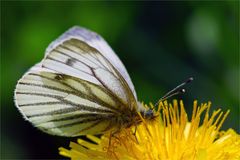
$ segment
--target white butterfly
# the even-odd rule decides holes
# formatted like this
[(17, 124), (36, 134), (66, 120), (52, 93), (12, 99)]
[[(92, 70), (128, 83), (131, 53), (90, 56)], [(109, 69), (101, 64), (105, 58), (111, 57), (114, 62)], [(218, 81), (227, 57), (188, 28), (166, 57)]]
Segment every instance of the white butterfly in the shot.
[(18, 81), (15, 92), (15, 102), (18, 109), (22, 113), (26, 120), (30, 121), (33, 125), (50, 134), (65, 136), (75, 136), (89, 134), (99, 134), (108, 131), (117, 131), (121, 128), (130, 126), (141, 122), (138, 112), (140, 112), (144, 118), (150, 119), (154, 117), (154, 112), (150, 109), (146, 110), (137, 100), (136, 92), (129, 76), (123, 64), (117, 56), (101, 36), (84, 28), (78, 27), (73, 27), (66, 32), (56, 40), (50, 44), (46, 51), (44, 59), (39, 63), (34, 66)]

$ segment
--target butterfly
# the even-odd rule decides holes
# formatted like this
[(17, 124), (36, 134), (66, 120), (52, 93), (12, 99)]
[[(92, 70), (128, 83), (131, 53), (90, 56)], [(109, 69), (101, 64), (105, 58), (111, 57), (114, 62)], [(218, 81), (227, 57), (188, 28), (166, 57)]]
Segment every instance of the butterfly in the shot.
[(90, 134), (100, 134), (109, 131), (116, 131), (123, 127), (128, 127), (141, 121), (138, 112), (144, 117), (150, 119), (155, 115), (152, 109), (147, 109), (138, 102), (136, 92), (129, 76), (123, 64), (118, 57), (101, 36), (91, 31), (81, 27), (76, 26), (71, 28), (50, 44), (47, 48), (43, 60), (29, 69), (17, 83), (14, 96), (16, 106), (26, 120), (30, 122), (36, 127), (43, 131), (53, 135), (74, 137), (75, 136)]
[[(146, 108), (137, 100), (137, 96), (129, 75), (122, 62), (101, 36), (96, 33), (81, 27), (76, 26), (71, 28), (54, 41), (47, 47), (43, 60), (29, 69), (17, 83), (14, 95), (15, 103), (18, 109), (26, 120), (30, 122), (36, 127), (43, 131), (53, 135), (72, 137), (81, 135), (92, 134), (100, 134), (108, 132), (113, 133), (118, 132), (122, 128), (126, 128), (140, 123), (142, 119), (151, 120), (156, 117), (156, 113), (153, 108)], [(181, 84), (161, 98), (159, 101), (184, 92), (184, 89), (179, 89), (184, 85), (192, 80), (192, 77), (189, 80)]]

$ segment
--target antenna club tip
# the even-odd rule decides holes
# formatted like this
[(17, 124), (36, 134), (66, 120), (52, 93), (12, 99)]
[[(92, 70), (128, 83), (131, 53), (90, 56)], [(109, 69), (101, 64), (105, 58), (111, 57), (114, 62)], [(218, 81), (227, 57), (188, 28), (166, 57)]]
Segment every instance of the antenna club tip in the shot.
[(188, 83), (194, 80), (193, 77), (191, 77), (185, 82)]
[(181, 89), (180, 91), (181, 93), (185, 93), (187, 91), (185, 89)]

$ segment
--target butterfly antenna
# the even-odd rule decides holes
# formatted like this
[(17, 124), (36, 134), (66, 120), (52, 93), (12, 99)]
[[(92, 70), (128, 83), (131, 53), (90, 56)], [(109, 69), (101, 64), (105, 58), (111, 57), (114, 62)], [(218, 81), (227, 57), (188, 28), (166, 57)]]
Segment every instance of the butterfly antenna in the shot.
[(162, 101), (167, 99), (173, 96), (185, 93), (186, 92), (185, 89), (181, 88), (184, 86), (192, 81), (193, 81), (193, 77), (191, 77), (185, 81), (173, 89), (166, 93), (163, 97), (159, 99), (157, 103), (156, 102), (155, 107)]

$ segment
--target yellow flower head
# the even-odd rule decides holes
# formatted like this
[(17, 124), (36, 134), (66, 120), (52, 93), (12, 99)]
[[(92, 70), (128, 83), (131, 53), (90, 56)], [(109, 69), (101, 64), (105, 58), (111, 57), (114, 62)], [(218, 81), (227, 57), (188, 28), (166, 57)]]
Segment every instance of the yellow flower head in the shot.
[[(145, 159), (150, 160), (171, 160), (190, 159), (203, 160), (207, 159), (211, 160), (240, 159), (240, 136), (234, 130), (230, 129), (226, 131), (219, 131), (223, 123), (229, 112), (223, 113), (220, 109), (213, 112), (210, 116), (209, 111), (211, 103), (202, 104), (198, 107), (196, 100), (194, 103), (192, 116), (190, 121), (188, 121), (188, 117), (182, 102), (173, 101), (173, 105), (166, 102), (159, 104), (159, 109), (156, 114), (160, 115), (153, 120), (149, 121), (144, 120), (137, 128), (133, 126), (129, 128), (123, 129), (118, 133), (111, 137), (109, 133), (104, 135), (100, 138), (91, 135), (87, 135), (89, 141), (78, 139), (78, 143), (70, 142), (70, 150), (61, 147), (59, 150), (61, 155), (75, 159), (79, 159), (83, 160), (88, 159), (94, 160), (105, 159), (141, 160)], [(132, 134), (136, 131), (136, 134)]]

